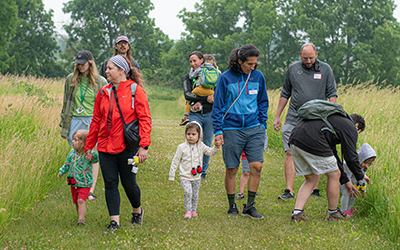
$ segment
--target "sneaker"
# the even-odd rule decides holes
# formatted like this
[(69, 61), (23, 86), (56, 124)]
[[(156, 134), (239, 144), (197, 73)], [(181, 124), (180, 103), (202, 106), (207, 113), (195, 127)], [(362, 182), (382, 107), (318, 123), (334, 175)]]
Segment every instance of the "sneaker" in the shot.
[(311, 194), (313, 196), (318, 197), (316, 198), (321, 198), (319, 191), (319, 189), (314, 189)]
[(236, 199), (244, 199), (244, 194), (242, 193), (238, 193), (236, 197)]
[(247, 207), (247, 203), (243, 204), (244, 207), (242, 212), (242, 216), (246, 216), (250, 217), (254, 219), (264, 219), (264, 216), (257, 212), (257, 211), (254, 205), (255, 205), (255, 202), (253, 202), (252, 201), (251, 206)]
[(111, 233), (109, 232), (113, 233), (117, 230), (121, 228), (117, 223), (116, 221), (112, 220), (110, 223), (110, 224), (105, 232), (106, 233)]
[(189, 123), (189, 118), (188, 117), (184, 117), (179, 125), (182, 126), (187, 125), (185, 124)]
[(354, 215), (349, 211), (347, 210), (346, 209), (345, 214), (350, 217)]
[(236, 206), (236, 203), (233, 203), (230, 207), (228, 211), (228, 214), (232, 216), (237, 216), (239, 212)]
[(306, 222), (308, 219), (309, 218), (302, 213), (304, 212), (301, 212), (297, 214), (291, 214), (291, 218), (292, 222), (295, 222), (300, 223), (302, 221)]
[(85, 220), (78, 220), (77, 224), (78, 226), (83, 225), (85, 225)]
[(142, 225), (143, 218), (144, 214), (144, 211), (142, 207), (141, 209), (141, 214), (137, 213), (132, 213), (132, 217), (131, 221), (132, 225), (136, 224), (137, 225)]
[(337, 220), (335, 221), (342, 220), (347, 220), (350, 218), (340, 211), (340, 209), (338, 209), (337, 212), (333, 213), (329, 213), (328, 211), (326, 218), (325, 219), (326, 221), (331, 220)]
[(279, 196), (278, 195), (278, 199), (286, 200), (287, 199), (295, 198), (295, 195), (292, 193), (291, 192), (289, 189), (285, 189), (284, 194)]
[(191, 217), (192, 216), (193, 217), (197, 217), (199, 215), (195, 212), (197, 211), (192, 211)]
[(355, 211), (352, 207), (350, 211), (352, 213), (354, 213)]
[(206, 180), (206, 174), (202, 173), (201, 175), (201, 179), (204, 180)]
[(88, 200), (92, 201), (96, 201), (96, 195), (94, 195), (91, 191), (88, 196)]
[(187, 211), (184, 216), (185, 220), (186, 218), (189, 219), (190, 219), (192, 215), (192, 212), (191, 211)]

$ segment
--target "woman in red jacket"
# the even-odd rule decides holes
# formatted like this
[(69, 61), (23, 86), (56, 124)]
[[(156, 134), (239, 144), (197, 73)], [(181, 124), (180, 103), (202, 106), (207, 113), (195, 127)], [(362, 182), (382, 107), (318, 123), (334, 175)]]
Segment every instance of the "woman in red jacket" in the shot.
[[(139, 162), (142, 163), (147, 159), (147, 151), (151, 141), (150, 135), (151, 131), (151, 118), (149, 106), (145, 91), (143, 90), (140, 75), (136, 69), (130, 66), (130, 62), (120, 55), (111, 58), (107, 64), (107, 71), (106, 69), (107, 80), (111, 83), (101, 88), (96, 97), (92, 122), (86, 142), (85, 150), (87, 159), (91, 159), (90, 151), (98, 142), (99, 159), (105, 185), (105, 190), (106, 200), (111, 222), (106, 232), (112, 232), (120, 228), (119, 214), (120, 206), (120, 195), (118, 189), (119, 177), (133, 209), (131, 224), (142, 225), (144, 211), (140, 206), (140, 189), (136, 182), (136, 174), (131, 171), (132, 166), (128, 165), (127, 160), (135, 155), (139, 156)], [(131, 151), (126, 148), (123, 135), (123, 124), (116, 103), (116, 99), (113, 93), (116, 93), (118, 101), (124, 119), (127, 124), (138, 118), (140, 126), (139, 133), (141, 138), (138, 149)], [(134, 99), (134, 104), (132, 107), (132, 97), (131, 84), (136, 82), (137, 86)]]

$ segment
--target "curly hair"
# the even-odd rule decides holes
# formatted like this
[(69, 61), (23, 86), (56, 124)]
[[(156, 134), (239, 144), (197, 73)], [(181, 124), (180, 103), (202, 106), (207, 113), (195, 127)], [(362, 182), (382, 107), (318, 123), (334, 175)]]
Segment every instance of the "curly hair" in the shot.
[(350, 116), (352, 119), (354, 123), (354, 124), (358, 124), (358, 131), (359, 129), (362, 133), (365, 130), (366, 126), (364, 118), (360, 115), (355, 113), (351, 114)]
[[(239, 59), (243, 62), (247, 62), (249, 57), (258, 57), (260, 54), (259, 49), (258, 51), (257, 47), (252, 44), (248, 44), (238, 48), (237, 48), (231, 51), (228, 62), (228, 69), (230, 69), (235, 72), (240, 72), (241, 70), (241, 66), (239, 63)], [(254, 69), (256, 69), (257, 65), (256, 65)]]

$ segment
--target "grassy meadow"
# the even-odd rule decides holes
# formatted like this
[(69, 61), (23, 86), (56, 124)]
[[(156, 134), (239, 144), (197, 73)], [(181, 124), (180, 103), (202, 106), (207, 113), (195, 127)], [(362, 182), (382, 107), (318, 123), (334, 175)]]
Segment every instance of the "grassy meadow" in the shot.
[[(57, 179), (56, 174), (62, 165), (69, 150), (68, 143), (60, 137), (59, 125), (64, 80), (42, 79), (6, 75), (0, 77), (0, 226), (0, 249), (232, 249), (344, 249), (400, 249), (400, 228), (399, 156), (400, 143), (398, 133), (400, 107), (397, 102), (400, 97), (399, 88), (380, 88), (370, 83), (355, 86), (338, 86), (339, 101), (348, 113), (359, 113), (365, 117), (367, 125), (366, 130), (359, 137), (359, 146), (366, 141), (376, 150), (378, 157), (366, 174), (372, 179), (365, 198), (358, 197), (355, 204), (356, 214), (348, 221), (324, 222), (327, 206), (325, 194), (326, 177), (321, 176), (320, 187), (323, 198), (310, 197), (304, 212), (310, 219), (307, 223), (295, 224), (290, 223), (290, 213), (294, 207), (295, 200), (284, 201), (276, 199), (285, 189), (283, 164), (284, 156), (280, 132), (273, 131), (273, 122), (280, 94), (279, 90), (269, 91), (270, 105), (268, 127), (269, 144), (264, 156), (263, 170), (256, 204), (257, 210), (265, 216), (265, 220), (254, 220), (240, 216), (232, 218), (227, 216), (228, 205), (224, 185), (224, 166), (221, 152), (211, 158), (207, 181), (202, 181), (198, 209), (199, 218), (184, 220), (183, 192), (178, 178), (174, 181), (168, 181), (169, 167), (177, 146), (184, 141), (183, 128), (178, 125), (183, 115), (184, 103), (182, 91), (154, 86), (144, 86), (150, 102), (153, 119), (152, 141), (148, 160), (140, 166), (137, 180), (142, 192), (142, 206), (145, 211), (143, 226), (134, 228), (130, 225), (131, 211), (125, 193), (121, 190), (121, 221), (122, 229), (113, 234), (104, 234), (109, 219), (104, 194), (104, 184), (100, 173), (96, 188), (97, 202), (87, 202), (86, 226), (77, 227), (77, 215), (65, 178)], [(295, 177), (295, 194), (303, 182), (303, 178)], [(245, 201), (237, 201), (240, 209)]]

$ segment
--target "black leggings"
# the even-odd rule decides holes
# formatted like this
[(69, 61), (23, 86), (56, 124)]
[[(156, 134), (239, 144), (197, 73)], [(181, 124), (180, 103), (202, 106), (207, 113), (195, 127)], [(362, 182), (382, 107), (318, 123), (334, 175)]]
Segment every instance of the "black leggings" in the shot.
[(110, 216), (119, 215), (120, 209), (120, 196), (118, 187), (120, 177), (122, 185), (131, 204), (133, 208), (137, 208), (141, 206), (140, 199), (140, 189), (136, 182), (136, 174), (131, 172), (132, 166), (127, 164), (127, 159), (132, 158), (135, 152), (125, 149), (124, 151), (118, 154), (112, 154), (101, 152), (99, 152), (99, 156), (100, 164), (105, 185), (105, 193), (106, 201), (109, 213)]

